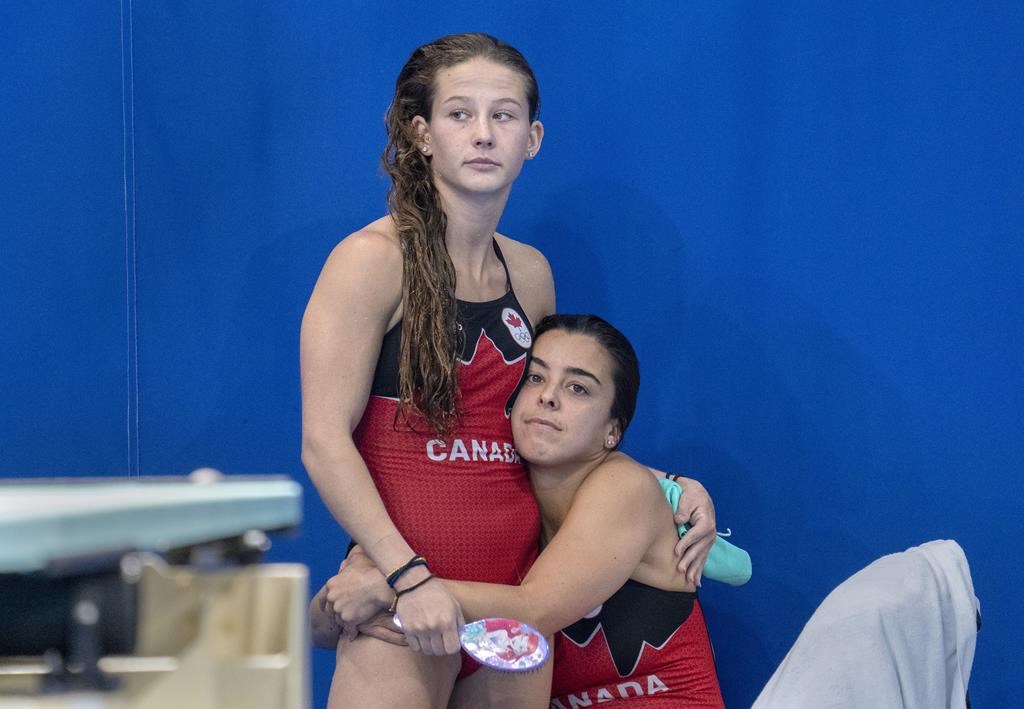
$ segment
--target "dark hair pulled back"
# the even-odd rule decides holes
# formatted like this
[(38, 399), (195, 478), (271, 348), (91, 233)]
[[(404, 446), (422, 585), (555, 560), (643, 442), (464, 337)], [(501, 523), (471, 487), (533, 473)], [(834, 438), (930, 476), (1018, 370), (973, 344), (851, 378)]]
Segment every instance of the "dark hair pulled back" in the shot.
[(616, 448), (620, 446), (626, 430), (634, 415), (640, 382), (639, 364), (637, 356), (631, 344), (624, 334), (605, 320), (596, 315), (582, 314), (553, 314), (542, 319), (535, 329), (535, 341), (548, 331), (561, 331), (570, 334), (579, 334), (591, 337), (604, 349), (611, 359), (613, 366), (614, 397), (611, 408), (610, 416), (619, 423), (620, 433)]

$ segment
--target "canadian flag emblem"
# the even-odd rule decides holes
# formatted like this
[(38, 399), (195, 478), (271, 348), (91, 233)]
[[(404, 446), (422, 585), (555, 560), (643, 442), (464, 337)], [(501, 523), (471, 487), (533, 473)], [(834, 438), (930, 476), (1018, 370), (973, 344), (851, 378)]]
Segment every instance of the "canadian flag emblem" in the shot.
[(502, 312), (502, 321), (515, 341), (525, 349), (532, 345), (532, 336), (521, 315), (512, 308), (504, 308)]

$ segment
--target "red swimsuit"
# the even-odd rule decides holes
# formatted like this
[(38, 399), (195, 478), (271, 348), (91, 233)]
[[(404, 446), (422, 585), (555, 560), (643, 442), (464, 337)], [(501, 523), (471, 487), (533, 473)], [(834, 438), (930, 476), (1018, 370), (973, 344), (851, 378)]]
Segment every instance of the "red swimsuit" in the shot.
[(413, 549), (427, 558), (431, 571), (442, 578), (519, 585), (536, 556), (540, 527), (538, 508), (523, 465), (514, 448), (508, 413), (525, 368), (527, 354), (532, 341), (532, 328), (511, 287), (500, 299), (482, 303), (458, 302), (459, 322), (465, 344), (458, 358), (459, 424), (445, 440), (433, 435), (421, 420), (413, 431), (403, 418), (396, 418), (398, 357), (402, 324), (395, 325), (384, 337), (368, 404), (353, 437), (393, 522)]
[(696, 593), (664, 591), (630, 580), (595, 612), (556, 634), (551, 709), (564, 709), (630, 700), (636, 705), (693, 709), (722, 709), (723, 705), (710, 641)]

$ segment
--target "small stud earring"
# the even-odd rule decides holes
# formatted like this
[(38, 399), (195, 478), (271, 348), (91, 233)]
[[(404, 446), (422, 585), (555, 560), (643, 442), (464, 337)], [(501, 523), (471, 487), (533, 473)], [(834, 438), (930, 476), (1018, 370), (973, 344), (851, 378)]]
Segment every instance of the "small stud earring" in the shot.
[(533, 158), (535, 154), (534, 151), (531, 150), (527, 152), (527, 156), (530, 160), (531, 159)]
[(610, 447), (614, 447), (615, 443), (615, 442), (614, 438), (609, 437), (607, 440), (607, 446)]
[(428, 146), (424, 145), (423, 144), (420, 148), (421, 152), (425, 153), (426, 154), (427, 153), (429, 149)]

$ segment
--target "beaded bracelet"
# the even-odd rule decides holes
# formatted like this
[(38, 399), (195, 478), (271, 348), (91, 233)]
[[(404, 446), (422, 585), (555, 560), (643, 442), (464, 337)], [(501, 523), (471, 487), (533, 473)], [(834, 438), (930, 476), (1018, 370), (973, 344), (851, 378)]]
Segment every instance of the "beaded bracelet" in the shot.
[(412, 557), (409, 561), (395, 569), (387, 575), (386, 580), (389, 587), (394, 588), (394, 585), (404, 573), (417, 566), (424, 566), (428, 564), (425, 558), (417, 554)]

